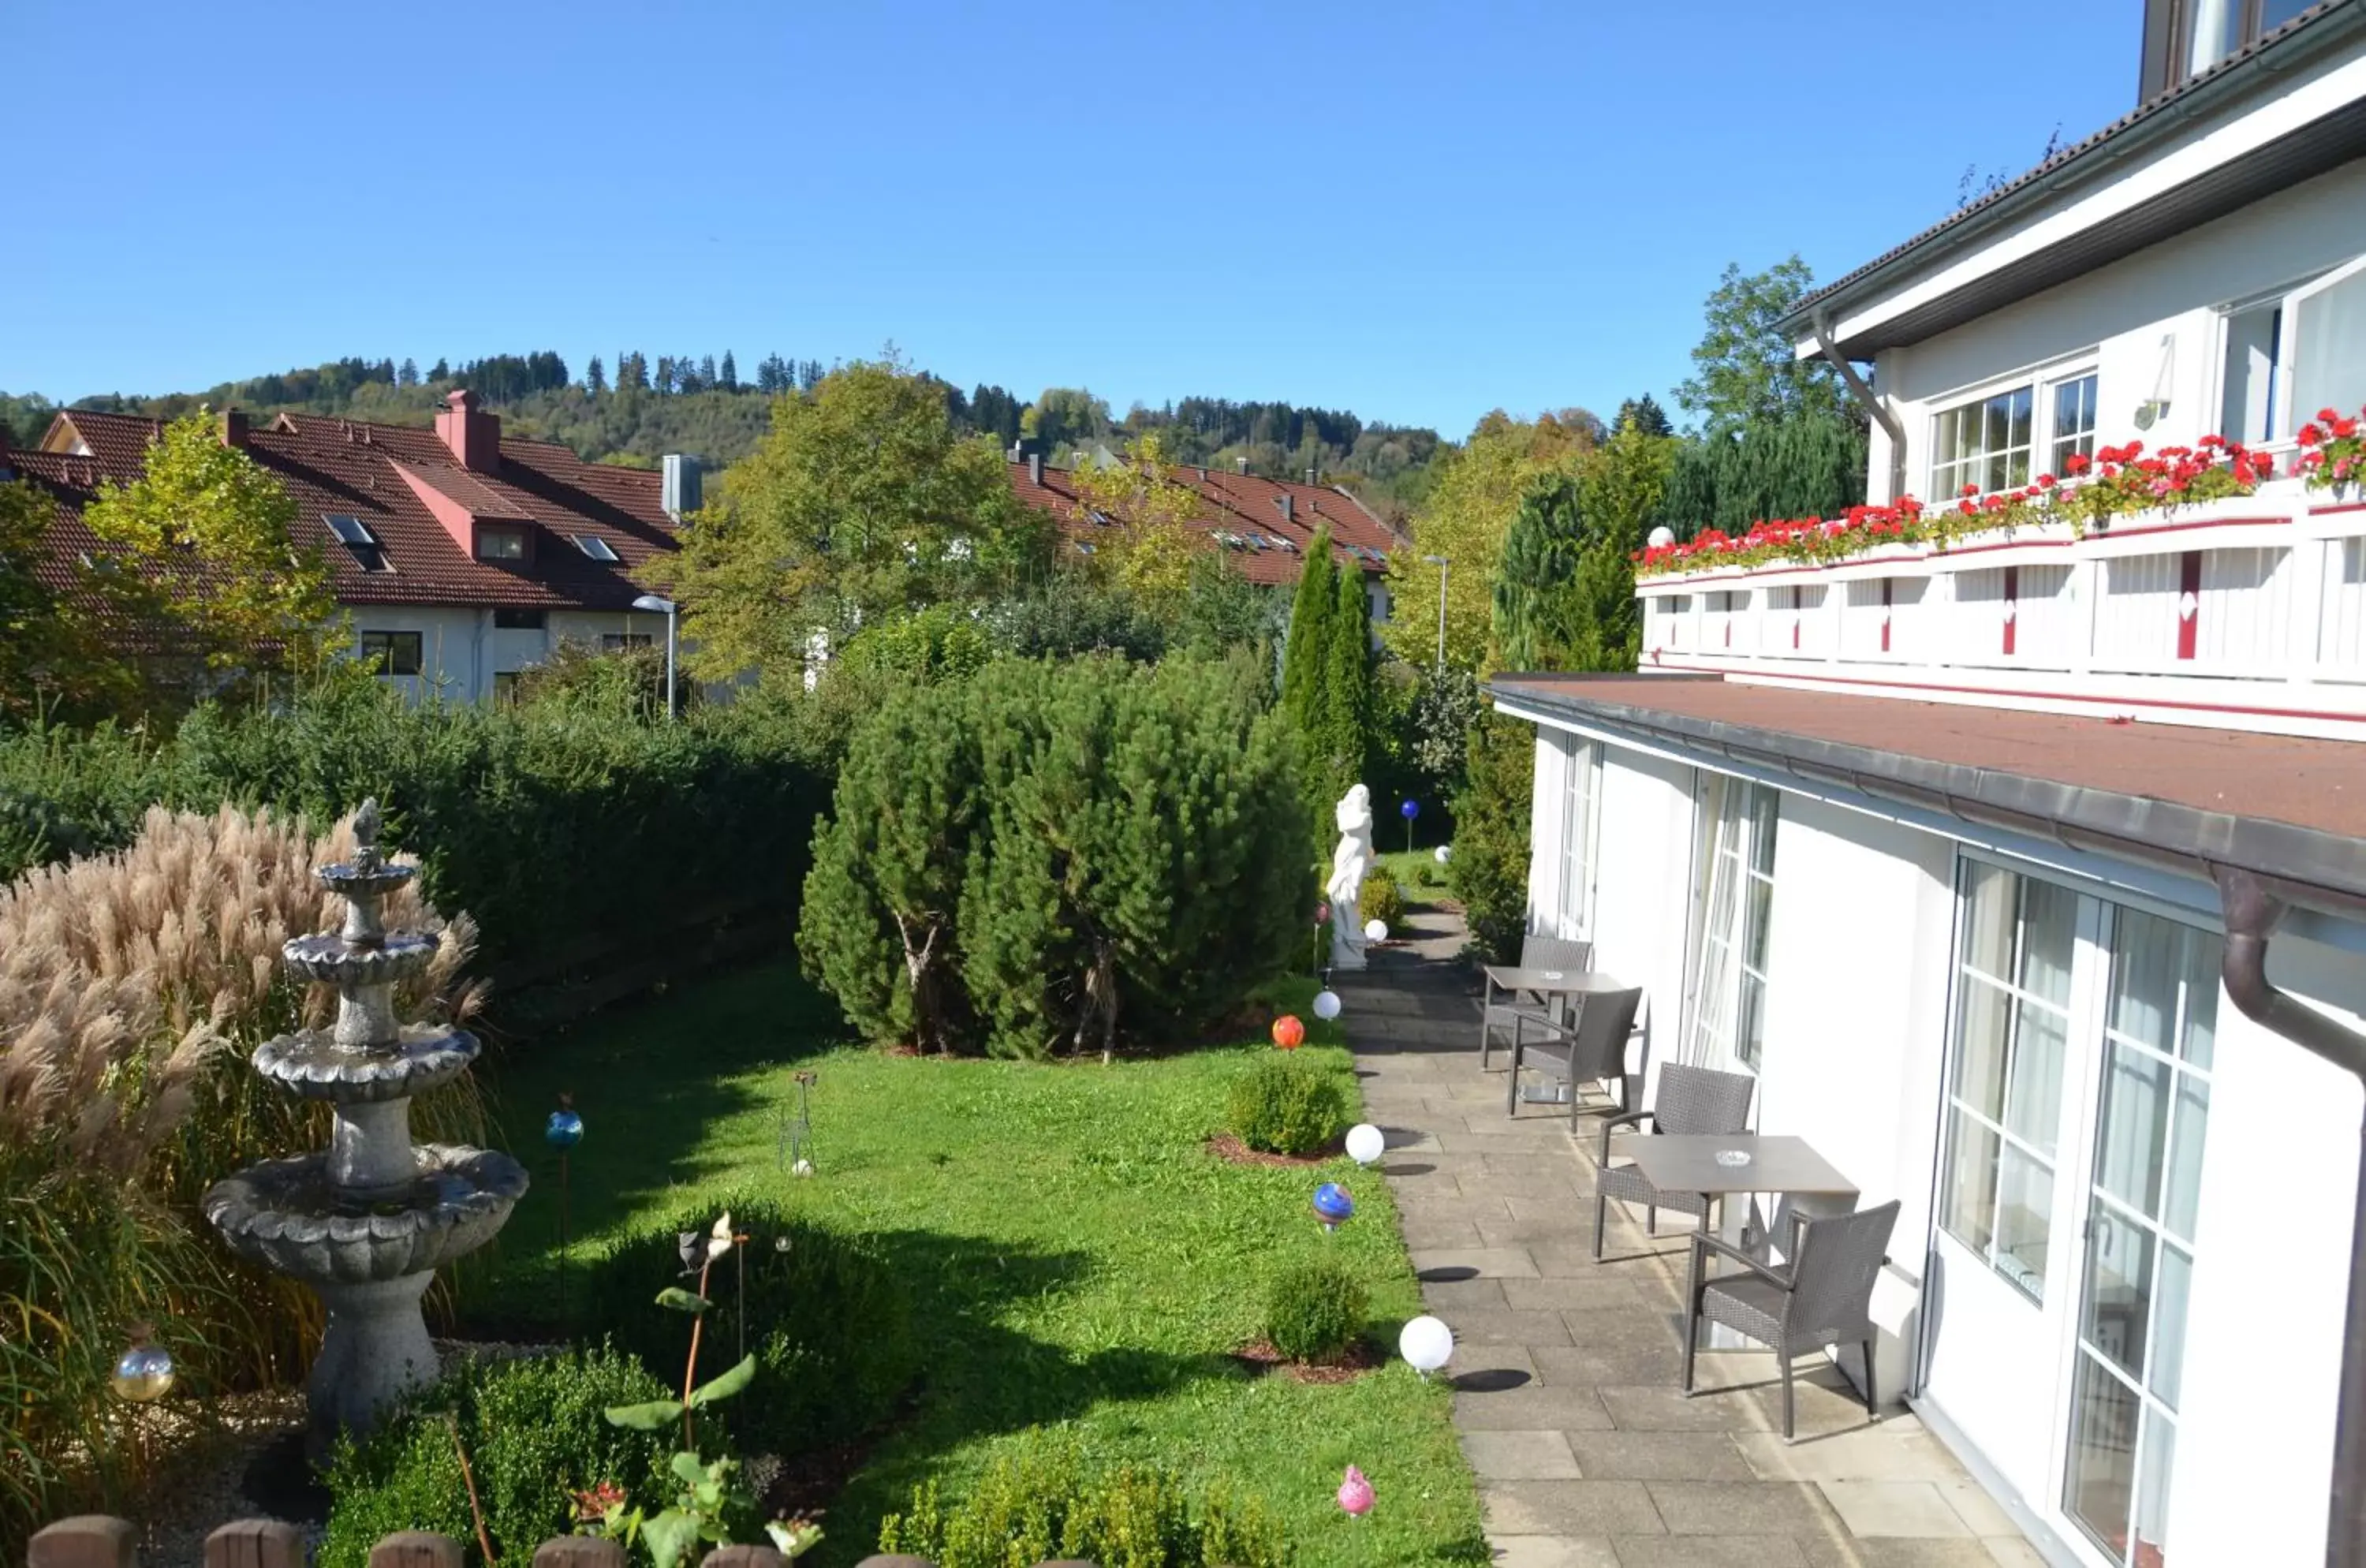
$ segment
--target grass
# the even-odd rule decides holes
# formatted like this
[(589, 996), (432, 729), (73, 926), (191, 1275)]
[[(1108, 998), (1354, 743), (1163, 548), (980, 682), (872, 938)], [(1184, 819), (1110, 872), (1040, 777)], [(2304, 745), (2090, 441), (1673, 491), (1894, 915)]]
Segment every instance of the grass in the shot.
[[(916, 1409), (881, 1438), (828, 1517), (821, 1563), (851, 1563), (873, 1549), (880, 1518), (932, 1473), (956, 1492), (1021, 1431), (1060, 1427), (1097, 1459), (1162, 1463), (1195, 1484), (1225, 1475), (1286, 1517), (1304, 1567), (1487, 1562), (1472, 1481), (1452, 1435), (1449, 1392), (1396, 1361), (1346, 1385), (1250, 1376), (1227, 1353), (1258, 1335), (1266, 1282), (1285, 1264), (1327, 1252), (1353, 1268), (1372, 1290), (1372, 1335), (1388, 1342), (1420, 1301), (1384, 1181), (1340, 1157), (1318, 1168), (1231, 1166), (1202, 1150), (1221, 1122), (1226, 1085), (1264, 1044), (1205, 1050), (1110, 1066), (899, 1058), (839, 1045), (834, 1012), (783, 966), (734, 975), (592, 1022), (506, 1066), (494, 1085), (511, 1148), (526, 1151), (536, 1184), (508, 1226), (490, 1271), (463, 1284), (462, 1316), (512, 1323), (546, 1311), (552, 1294), (558, 1184), (540, 1129), (559, 1091), (571, 1091), (588, 1129), (570, 1163), (572, 1227), (580, 1252), (703, 1191), (761, 1188), (808, 1212), (876, 1234), (910, 1285), (930, 1362)], [(777, 1153), (798, 1069), (812, 1069), (816, 1178), (799, 1180), (780, 1167)], [(1312, 981), (1297, 981), (1272, 998), (1309, 1019), (1309, 1057), (1349, 1071), (1335, 1029), (1311, 1020)], [(1359, 1207), (1356, 1219), (1326, 1237), (1306, 1209), (1314, 1185), (1328, 1179), (1347, 1186)], [(1346, 1519), (1332, 1497), (1349, 1462), (1371, 1478), (1380, 1502), (1364, 1522)]]
[(1402, 850), (1380, 853), (1377, 860), (1394, 875), (1408, 908), (1439, 907), (1451, 897), (1447, 885), (1446, 867), (1436, 863), (1433, 847), (1422, 847), (1408, 852)]

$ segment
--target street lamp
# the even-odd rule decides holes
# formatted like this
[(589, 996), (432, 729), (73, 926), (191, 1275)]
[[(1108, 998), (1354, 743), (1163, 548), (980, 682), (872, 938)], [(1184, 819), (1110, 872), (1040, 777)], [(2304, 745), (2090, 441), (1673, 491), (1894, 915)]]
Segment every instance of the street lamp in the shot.
[(1447, 618), (1447, 580), (1450, 558), (1440, 555), (1427, 555), (1423, 558), (1424, 563), (1437, 566), (1440, 574), (1436, 666), (1442, 672), (1444, 662)]
[(668, 719), (674, 719), (678, 715), (676, 677), (678, 611), (675, 602), (653, 593), (640, 595), (631, 604), (634, 609), (665, 615), (667, 627), (666, 666)]

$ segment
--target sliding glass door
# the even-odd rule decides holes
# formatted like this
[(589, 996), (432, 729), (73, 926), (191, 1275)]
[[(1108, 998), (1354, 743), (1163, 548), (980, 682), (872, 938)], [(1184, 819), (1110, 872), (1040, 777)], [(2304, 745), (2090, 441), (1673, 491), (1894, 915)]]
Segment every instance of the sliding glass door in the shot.
[(1704, 884), (1696, 890), (1700, 908), (1688, 993), (1690, 1012), (1685, 1061), (1719, 1068), (1756, 1071), (1763, 1053), (1779, 796), (1774, 789), (1721, 775), (1700, 774), (1696, 801)]

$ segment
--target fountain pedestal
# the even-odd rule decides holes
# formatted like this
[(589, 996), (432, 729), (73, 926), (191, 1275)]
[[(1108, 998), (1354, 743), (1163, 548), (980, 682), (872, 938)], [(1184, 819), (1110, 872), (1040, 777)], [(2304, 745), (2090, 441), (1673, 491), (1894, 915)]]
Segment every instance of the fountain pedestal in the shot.
[(334, 1121), (328, 1150), (260, 1164), (215, 1184), (202, 1201), (208, 1219), (239, 1255), (310, 1285), (328, 1310), (328, 1329), (310, 1378), (308, 1452), (322, 1460), (341, 1432), (366, 1435), (393, 1403), (439, 1374), (419, 1303), (439, 1265), (480, 1247), (500, 1229), (528, 1184), (524, 1170), (505, 1154), (454, 1145), (413, 1145), (409, 1132), (409, 1101), (458, 1076), (477, 1056), (479, 1043), (465, 1030), (396, 1021), (393, 988), (433, 961), (433, 936), (383, 931), (380, 900), (415, 875), (414, 868), (389, 863), (376, 848), (380, 818), (373, 800), (357, 814), (355, 857), (316, 873), (325, 886), (349, 901), (343, 931), (292, 939), (282, 951), (289, 970), (340, 990), (335, 1025), (278, 1037), (254, 1052), (256, 1070), (298, 1096), (329, 1101)]

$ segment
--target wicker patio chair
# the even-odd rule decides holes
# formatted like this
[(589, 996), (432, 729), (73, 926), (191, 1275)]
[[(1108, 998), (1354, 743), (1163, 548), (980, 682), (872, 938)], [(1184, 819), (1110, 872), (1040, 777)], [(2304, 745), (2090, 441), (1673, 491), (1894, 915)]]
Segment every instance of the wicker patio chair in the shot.
[(1573, 1125), (1580, 1107), (1575, 1085), (1584, 1082), (1617, 1083), (1622, 1111), (1631, 1106), (1640, 1079), (1627, 1073), (1627, 1052), (1644, 994), (1639, 987), (1623, 991), (1590, 993), (1582, 998), (1572, 1024), (1546, 1026), (1552, 1032), (1538, 1039), (1528, 1039), (1528, 1020), (1515, 1023), (1507, 1086), (1506, 1114), (1517, 1114), (1521, 1070), (1525, 1066), (1570, 1086), (1570, 1115)]
[[(1900, 1208), (1896, 1199), (1874, 1209), (1818, 1219), (1796, 1214), (1788, 1265), (1777, 1268), (1706, 1231), (1693, 1236), (1685, 1326), (1683, 1389), (1691, 1396), (1699, 1322), (1704, 1318), (1768, 1345), (1776, 1356), (1782, 1382), (1783, 1432), (1786, 1443), (1794, 1438), (1793, 1355), (1842, 1344), (1857, 1344), (1864, 1352), (1865, 1404), (1869, 1420), (1878, 1420), (1874, 1369), (1876, 1328), (1870, 1317), (1870, 1301)], [(1709, 1275), (1706, 1264), (1712, 1255), (1740, 1265), (1743, 1272)]]
[[(1515, 1030), (1524, 1021), (1559, 1029), (1566, 1023), (1569, 1013), (1568, 998), (1502, 991), (1487, 1007), (1482, 1032), (1481, 1069), (1487, 1070), (1496, 1031)], [(1529, 935), (1523, 938), (1519, 967), (1582, 973), (1591, 969), (1593, 944), (1589, 942)]]
[(1647, 1111), (1627, 1111), (1604, 1121), (1596, 1177), (1597, 1195), (1594, 1258), (1601, 1260), (1607, 1201), (1613, 1198), (1646, 1205), (1648, 1233), (1656, 1236), (1657, 1210), (1665, 1208), (1706, 1220), (1709, 1201), (1700, 1194), (1662, 1191), (1632, 1166), (1612, 1166), (1611, 1138), (1615, 1130), (1651, 1122), (1650, 1131), (1675, 1135), (1740, 1134), (1747, 1131), (1749, 1110), (1756, 1081), (1751, 1075), (1729, 1073), (1670, 1063), (1662, 1068), (1653, 1108)]

